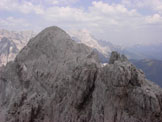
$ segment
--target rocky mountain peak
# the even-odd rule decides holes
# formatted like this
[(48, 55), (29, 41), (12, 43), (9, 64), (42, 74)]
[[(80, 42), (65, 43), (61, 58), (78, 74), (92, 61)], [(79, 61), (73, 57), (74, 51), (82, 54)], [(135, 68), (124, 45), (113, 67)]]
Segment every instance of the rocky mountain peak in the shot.
[(60, 28), (56, 26), (53, 26), (45, 28), (42, 32), (39, 33), (37, 37), (41, 36), (44, 37), (48, 36), (50, 38), (51, 37), (55, 38), (55, 41), (58, 40), (62, 41), (60, 40), (65, 39), (71, 39), (69, 35), (63, 30)]
[[(33, 48), (32, 46), (37, 46), (41, 45), (39, 46), (43, 45), (41, 46), (45, 45), (47, 46), (47, 43), (49, 47), (50, 46), (50, 47), (57, 44), (58, 47), (60, 43), (61, 47), (62, 46), (64, 45), (61, 43), (66, 43), (67, 40), (71, 40), (70, 36), (63, 30), (55, 26), (51, 26), (53, 27), (49, 27), (45, 29), (36, 36), (35, 38), (31, 39), (31, 41), (29, 41), (28, 46), (28, 47), (32, 47)], [(47, 48), (49, 48), (47, 47), (45, 47)]]
[(49, 27), (42, 31), (27, 44), (27, 46), (22, 49), (14, 61), (9, 63), (1, 69), (0, 74), (0, 118), (1, 122), (76, 122), (162, 122), (162, 90), (156, 85), (146, 79), (142, 71), (138, 70), (135, 66), (128, 62), (124, 56), (120, 56), (117, 52), (113, 52), (110, 59), (111, 59), (110, 63), (103, 67), (102, 68), (97, 58), (97, 54), (90, 48), (80, 43), (75, 43), (66, 32), (56, 27)]
[(116, 60), (117, 61), (122, 61), (120, 62), (128, 61), (127, 57), (125, 55), (121, 55), (117, 52), (115, 51), (114, 50), (111, 54), (109, 61), (109, 64), (114, 64)]
[[(63, 30), (55, 26), (51, 27), (49, 27), (45, 29), (37, 35), (37, 36), (30, 40), (26, 47), (20, 52), (16, 58), (16, 61), (22, 61), (26, 62), (29, 60), (39, 60), (39, 58), (45, 58), (50, 60), (53, 59), (62, 62), (65, 60), (72, 60), (78, 57), (78, 62), (79, 60), (79, 58), (83, 56), (83, 57), (86, 56), (93, 54), (93, 50), (89, 48), (83, 44), (76, 44), (67, 33)], [(96, 57), (97, 60), (97, 55)], [(98, 54), (94, 54), (96, 55)]]

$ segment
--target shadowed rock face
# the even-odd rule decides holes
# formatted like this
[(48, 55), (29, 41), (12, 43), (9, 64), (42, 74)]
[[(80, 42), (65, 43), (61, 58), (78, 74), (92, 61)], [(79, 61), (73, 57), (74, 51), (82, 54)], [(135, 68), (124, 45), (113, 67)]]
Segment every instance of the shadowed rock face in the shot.
[(112, 53), (110, 61), (112, 61), (108, 65), (101, 67), (96, 54), (92, 49), (82, 44), (78, 44), (73, 41), (66, 32), (57, 27), (48, 27), (31, 40), (25, 48), (19, 53), (14, 62), (11, 62), (1, 69), (0, 78), (0, 120), (3, 122), (162, 122), (162, 90), (156, 85), (145, 79), (143, 72), (137, 69), (124, 57), (115, 52)]

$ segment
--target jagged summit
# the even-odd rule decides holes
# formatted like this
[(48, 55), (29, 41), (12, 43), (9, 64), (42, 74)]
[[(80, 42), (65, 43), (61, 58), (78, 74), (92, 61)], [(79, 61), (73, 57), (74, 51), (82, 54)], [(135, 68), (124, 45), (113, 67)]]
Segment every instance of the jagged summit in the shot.
[(115, 51), (114, 50), (111, 54), (109, 61), (109, 64), (114, 64), (116, 60), (117, 61), (122, 61), (120, 62), (128, 61), (127, 57), (125, 55), (121, 55), (117, 52)]
[(113, 52), (110, 59), (110, 63), (103, 67), (100, 64), (97, 59), (97, 54), (90, 48), (82, 44), (77, 44), (62, 30), (57, 27), (49, 27), (41, 32), (28, 43), (17, 56), (14, 62), (7, 63), (7, 66), (2, 68), (0, 72), (0, 121), (3, 122), (162, 122), (162, 90), (156, 85), (147, 80), (142, 72), (126, 60), (125, 56), (121, 56), (117, 53)]

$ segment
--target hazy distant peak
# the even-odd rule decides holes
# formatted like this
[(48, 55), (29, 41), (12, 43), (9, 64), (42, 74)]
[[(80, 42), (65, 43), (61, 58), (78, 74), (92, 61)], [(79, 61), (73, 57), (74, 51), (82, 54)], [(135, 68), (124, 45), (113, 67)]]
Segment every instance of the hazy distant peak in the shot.
[(91, 34), (88, 30), (84, 29), (82, 30), (75, 30), (69, 31), (70, 36), (78, 42), (82, 43), (92, 48), (96, 49), (101, 53), (106, 56), (111, 52), (110, 48), (101, 46), (98, 42), (98, 40), (92, 35)]
[(35, 35), (33, 31), (28, 30), (24, 31), (12, 31), (4, 29), (0, 29), (0, 66), (3, 65), (4, 65), (8, 62), (14, 60), (17, 54), (26, 44), (29, 40), (31, 38), (35, 36), (33, 35)]

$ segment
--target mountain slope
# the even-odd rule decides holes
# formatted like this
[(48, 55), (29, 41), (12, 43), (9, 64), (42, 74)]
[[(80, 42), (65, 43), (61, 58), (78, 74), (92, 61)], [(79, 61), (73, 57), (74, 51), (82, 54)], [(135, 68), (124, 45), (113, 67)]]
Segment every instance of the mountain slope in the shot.
[(158, 122), (162, 121), (162, 90), (156, 85), (144, 78), (144, 73), (137, 69), (130, 63), (128, 61), (125, 56), (121, 56), (115, 52), (112, 53), (109, 64), (102, 67), (97, 58), (97, 54), (89, 47), (79, 43), (74, 42), (66, 32), (57, 27), (49, 27), (42, 31), (37, 36), (30, 40), (26, 47), (18, 54), (14, 62), (11, 62), (1, 69), (0, 76), (0, 116), (1, 122), (140, 122)]
[(153, 81), (158, 84), (162, 87), (162, 74), (161, 76), (162, 70), (162, 61), (156, 60), (142, 59), (144, 60), (131, 60), (131, 62), (139, 68), (143, 70), (145, 73), (147, 78)]
[[(79, 43), (82, 43), (92, 47), (96, 53), (98, 53), (100, 61), (103, 63), (107, 63), (110, 55), (111, 51), (117, 51), (124, 54), (129, 58), (135, 58), (139, 59), (144, 58), (150, 58), (136, 51), (127, 51), (126, 49), (122, 49), (121, 47), (114, 45), (112, 43), (102, 40), (98, 40), (93, 37), (88, 31), (83, 30), (81, 31), (71, 31), (71, 33), (72, 39)], [(28, 41), (28, 39), (34, 35), (32, 31), (23, 31), (17, 32), (5, 30), (0, 30), (0, 37), (2, 41), (0, 41), (0, 67), (10, 61), (14, 60), (19, 51), (25, 46)], [(162, 79), (160, 73), (161, 75), (161, 70), (162, 68), (157, 65), (152, 65), (151, 67), (144, 62), (140, 61), (134, 60), (136, 62), (135, 64), (137, 67), (142, 69), (145, 73), (147, 78), (162, 86), (161, 83)], [(133, 50), (138, 49), (139, 46), (134, 46)], [(103, 51), (98, 51), (101, 49)], [(156, 49), (159, 50), (159, 48)], [(155, 60), (154, 60), (155, 62), (157, 61)], [(136, 64), (137, 62), (137, 66)]]

